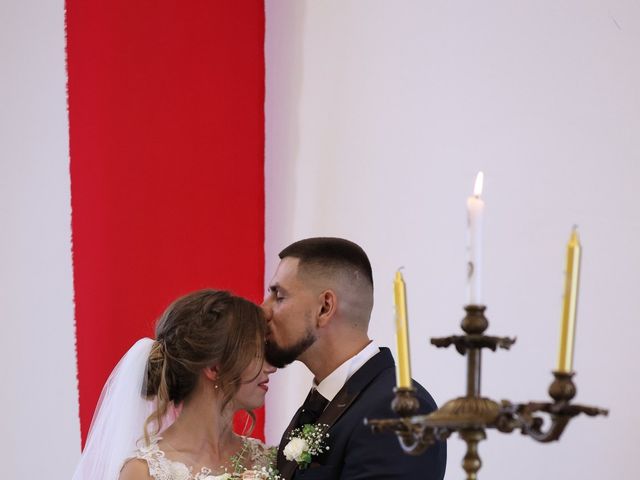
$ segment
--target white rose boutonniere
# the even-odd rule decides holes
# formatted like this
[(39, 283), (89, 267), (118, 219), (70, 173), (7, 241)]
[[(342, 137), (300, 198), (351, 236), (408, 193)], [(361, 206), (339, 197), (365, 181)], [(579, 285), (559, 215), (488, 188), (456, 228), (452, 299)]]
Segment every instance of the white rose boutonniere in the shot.
[(290, 461), (296, 461), (301, 469), (305, 468), (310, 464), (313, 457), (326, 451), (330, 448), (324, 444), (329, 435), (327, 432), (329, 426), (324, 424), (307, 424), (292, 431), (289, 436), (289, 441), (283, 449), (283, 453), (286, 459)]
[(303, 459), (303, 455), (308, 449), (308, 444), (303, 438), (295, 437), (288, 442), (283, 451), (283, 452), (288, 461), (296, 460), (294, 461), (299, 462)]

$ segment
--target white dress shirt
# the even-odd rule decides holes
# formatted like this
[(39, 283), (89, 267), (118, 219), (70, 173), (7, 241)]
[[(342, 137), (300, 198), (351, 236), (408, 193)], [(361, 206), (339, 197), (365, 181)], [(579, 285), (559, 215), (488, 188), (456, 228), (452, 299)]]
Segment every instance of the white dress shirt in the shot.
[(320, 394), (330, 402), (334, 398), (350, 377), (368, 361), (380, 351), (378, 345), (372, 340), (366, 347), (354, 356), (347, 360), (337, 368), (316, 386), (315, 379), (313, 383), (313, 388), (317, 389)]

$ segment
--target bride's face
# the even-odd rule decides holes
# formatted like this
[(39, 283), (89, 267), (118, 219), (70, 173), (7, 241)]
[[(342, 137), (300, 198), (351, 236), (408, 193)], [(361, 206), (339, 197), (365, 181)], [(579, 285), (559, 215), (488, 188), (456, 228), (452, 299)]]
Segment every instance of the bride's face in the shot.
[(252, 410), (260, 407), (264, 404), (266, 392), (268, 391), (268, 386), (269, 376), (276, 371), (276, 368), (269, 364), (266, 360), (263, 362), (256, 359), (244, 371), (242, 377), (242, 383), (234, 398), (234, 402), (237, 409), (241, 409)]

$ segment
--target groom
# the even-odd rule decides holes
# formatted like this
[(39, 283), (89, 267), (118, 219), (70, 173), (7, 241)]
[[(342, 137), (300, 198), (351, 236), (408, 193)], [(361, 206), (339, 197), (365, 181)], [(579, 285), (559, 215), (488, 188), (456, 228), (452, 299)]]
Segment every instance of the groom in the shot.
[[(368, 327), (373, 304), (373, 282), (371, 265), (364, 251), (354, 243), (340, 238), (310, 238), (293, 243), (278, 254), (281, 260), (269, 287), (269, 294), (263, 305), (269, 328), (267, 343), (267, 360), (280, 369), (295, 360), (303, 362), (314, 375), (314, 382), (306, 401), (293, 418), (283, 437), (278, 452), (278, 468), (284, 479), (345, 479), (416, 479), (441, 480), (444, 476), (446, 461), (446, 443), (438, 442), (420, 456), (410, 456), (403, 453), (395, 435), (391, 433), (374, 434), (363, 423), (364, 419), (388, 418), (395, 415), (390, 409), (395, 381), (395, 370), (393, 358), (388, 348), (380, 347), (368, 337)], [(328, 424), (329, 428), (326, 443), (329, 449), (311, 459), (309, 466), (303, 469), (294, 461), (286, 460), (284, 450), (291, 430), (306, 424)], [(421, 407), (420, 414), (436, 410), (436, 404), (424, 388), (414, 381)]]

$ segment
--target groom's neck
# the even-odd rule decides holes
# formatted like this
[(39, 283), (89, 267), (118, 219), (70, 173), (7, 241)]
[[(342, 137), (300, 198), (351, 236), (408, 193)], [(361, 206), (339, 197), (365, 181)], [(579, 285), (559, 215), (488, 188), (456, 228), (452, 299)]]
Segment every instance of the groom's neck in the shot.
[(341, 365), (364, 349), (371, 341), (366, 334), (351, 337), (342, 335), (341, 338), (323, 338), (318, 340), (300, 359), (314, 375), (314, 380), (317, 385), (321, 382)]

